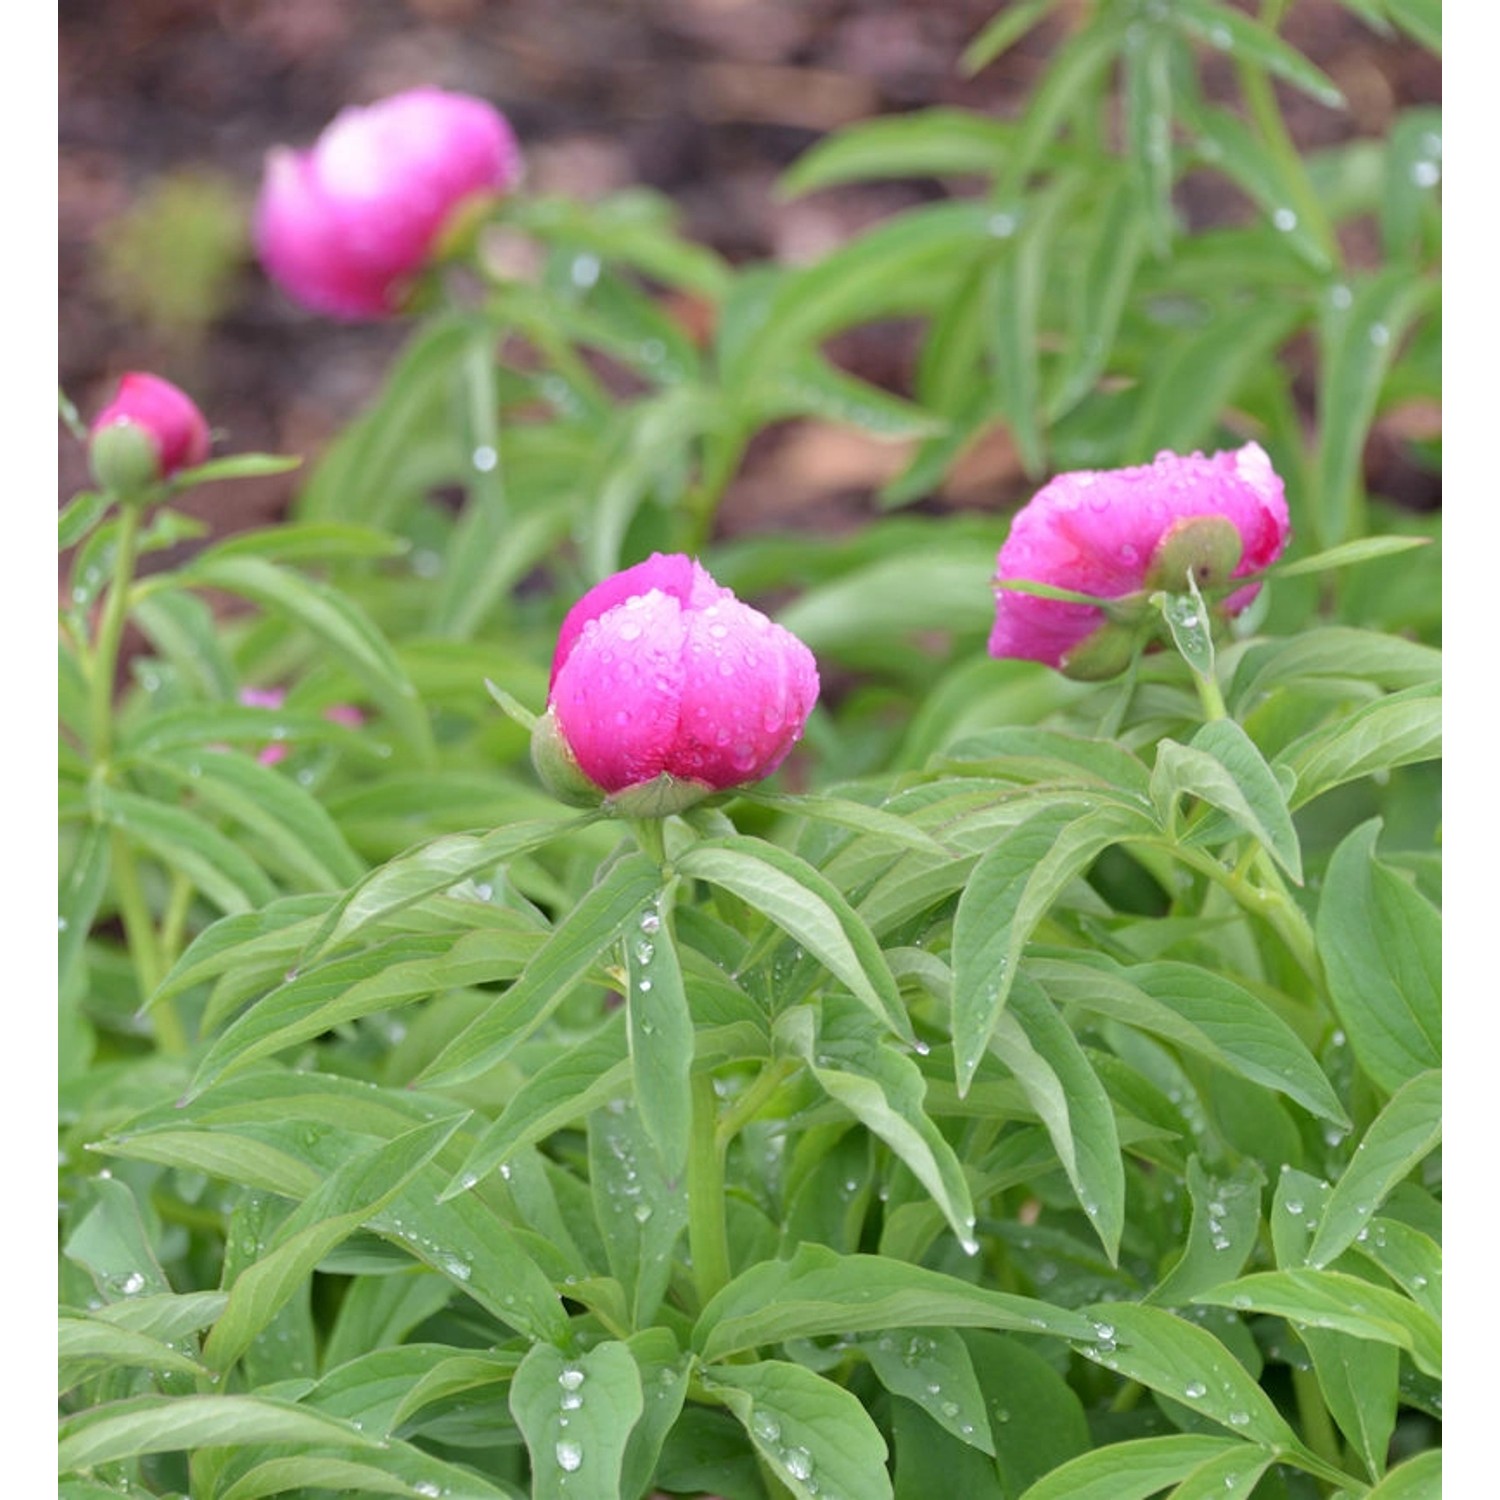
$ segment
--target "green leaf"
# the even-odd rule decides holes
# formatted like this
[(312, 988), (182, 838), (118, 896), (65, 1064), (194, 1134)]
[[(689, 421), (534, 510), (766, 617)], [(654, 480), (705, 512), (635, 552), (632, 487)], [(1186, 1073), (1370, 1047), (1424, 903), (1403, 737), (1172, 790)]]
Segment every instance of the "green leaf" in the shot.
[(486, 835), (457, 834), (440, 837), (400, 855), (367, 876), (329, 914), (320, 933), (309, 946), (309, 960), (347, 942), (364, 929), (468, 879), (481, 876), (507, 860), (546, 844), (566, 831), (576, 830), (596, 820), (593, 815), (565, 819), (516, 823)]
[(453, 1500), (506, 1500), (521, 1493), (509, 1484), (497, 1488), (468, 1469), (442, 1462), (407, 1444), (387, 1441), (372, 1461), (320, 1454), (266, 1459), (243, 1471), (219, 1496), (219, 1500), (258, 1500), (262, 1497), (294, 1491), (300, 1494), (310, 1491), (337, 1492), (355, 1495), (389, 1494), (416, 1499), (438, 1494)]
[(1013, 133), (1011, 125), (967, 110), (933, 107), (861, 121), (829, 135), (805, 152), (779, 181), (778, 190), (782, 197), (795, 197), (828, 186), (850, 182), (918, 176), (989, 175), (998, 169)]
[(971, 75), (981, 70), (1029, 31), (1057, 4), (1059, 0), (1018, 0), (1013, 4), (1002, 8), (970, 43), (962, 55), (959, 66), (962, 72)]
[(1249, 1446), (1237, 1440), (1185, 1434), (1146, 1438), (1101, 1446), (1059, 1467), (1026, 1490), (1020, 1500), (1145, 1500), (1211, 1461)]
[(1399, 1400), (1400, 1348), (1344, 1333), (1299, 1324), (1297, 1334), (1311, 1355), (1319, 1388), (1331, 1415), (1374, 1480), (1384, 1473)]
[(630, 1433), (622, 1467), (621, 1496), (639, 1498), (650, 1492), (665, 1442), (679, 1423), (692, 1371), (691, 1359), (680, 1352), (676, 1338), (665, 1328), (658, 1326), (640, 1331), (627, 1341), (640, 1372), (641, 1387), (646, 1397), (643, 1413)]
[(494, 1123), (483, 1133), (461, 1170), (444, 1192), (445, 1198), (468, 1189), (515, 1153), (579, 1119), (625, 1092), (632, 1074), (622, 1011), (612, 1015), (593, 1035), (571, 1045), (522, 1082)]
[(1390, 1471), (1380, 1483), (1367, 1492), (1364, 1500), (1440, 1500), (1442, 1489), (1442, 1455), (1440, 1450), (1432, 1449), (1418, 1454)]
[(266, 477), (288, 472), (299, 467), (303, 461), (300, 456), (253, 453), (240, 453), (209, 461), (203, 464), (179, 470), (171, 477), (172, 490), (183, 490), (200, 484), (241, 477)]
[(619, 1500), (622, 1464), (629, 1434), (645, 1408), (640, 1372), (626, 1344), (607, 1340), (573, 1360), (547, 1344), (533, 1345), (512, 1380), (509, 1405), (530, 1451), (534, 1500)]
[(203, 552), (198, 559), (249, 556), (280, 562), (301, 562), (331, 560), (381, 559), (400, 555), (410, 548), (405, 539), (375, 528), (348, 522), (314, 522), (284, 523), (261, 530), (236, 533)]
[(1300, 1449), (1294, 1434), (1258, 1383), (1221, 1342), (1198, 1325), (1159, 1308), (1139, 1303), (1100, 1304), (1084, 1310), (1095, 1318), (1095, 1343), (1080, 1346), (1079, 1351), (1129, 1379), (1134, 1379), (1226, 1427), (1239, 1437), (1277, 1449)]
[(78, 494), (60, 511), (58, 519), (58, 551), (64, 551), (80, 542), (98, 523), (108, 511), (111, 501), (109, 494), (86, 491)]
[(1393, 1092), (1441, 1063), (1441, 921), (1437, 912), (1418, 891), (1375, 857), (1380, 821), (1372, 819), (1349, 834), (1334, 853), (1326, 873), (1315, 929), (1332, 1004), (1361, 1068), (1384, 1090)]
[(703, 879), (740, 897), (811, 952), (902, 1040), (914, 1041), (911, 1025), (884, 954), (861, 918), (826, 877), (799, 857), (757, 838), (739, 835), (703, 841), (689, 848), (675, 863), (682, 877)]
[(885, 1333), (856, 1341), (884, 1388), (919, 1405), (931, 1418), (962, 1441), (992, 1455), (995, 1451), (984, 1396), (975, 1374), (973, 1363), (963, 1339), (953, 1329), (934, 1327), (900, 1335)]
[(996, 1448), (996, 1468), (1007, 1496), (1015, 1496), (1036, 1479), (1091, 1447), (1089, 1427), (1081, 1401), (1047, 1356), (1056, 1352), (1019, 1336), (971, 1331), (963, 1334), (981, 1387), (985, 1391)]
[(148, 1006), (176, 995), (232, 969), (266, 968), (272, 975), (286, 968), (304, 947), (327, 906), (328, 897), (320, 895), (300, 895), (278, 899), (257, 910), (219, 919), (207, 927), (194, 939), (147, 1002)]
[(805, 1062), (819, 1086), (892, 1149), (932, 1196), (965, 1248), (974, 1246), (974, 1211), (962, 1166), (950, 1145), (923, 1109), (926, 1081), (915, 1061), (891, 1048), (883, 1035), (870, 1024), (867, 1013), (831, 994), (823, 1001), (821, 1022), (814, 1040), (811, 1012), (803, 1006), (787, 1012), (777, 1022), (777, 1035)]
[[(1274, 565), (1274, 577), (1279, 578), (1316, 574), (1410, 551), (1431, 544), (1431, 538), (1419, 536), (1383, 535), (1362, 538), (1332, 547), (1291, 563)], [(1388, 637), (1404, 645), (1417, 646), (1415, 642), (1408, 642), (1399, 637)], [(1324, 633), (1337, 631), (1340, 627), (1325, 627)]]
[(1189, 34), (1223, 52), (1268, 71), (1329, 108), (1342, 108), (1346, 101), (1333, 81), (1293, 46), (1278, 36), (1270, 27), (1227, 4), (1216, 4), (1209, 0), (1174, 0), (1171, 18)]
[(1152, 795), (1164, 822), (1169, 820), (1175, 799), (1185, 792), (1225, 812), (1234, 824), (1259, 842), (1298, 885), (1302, 882), (1301, 848), (1282, 787), (1257, 747), (1240, 725), (1227, 718), (1205, 723), (1186, 748), (1167, 738), (1160, 743), (1152, 779)]
[(1359, 529), (1356, 493), (1363, 494), (1358, 475), (1364, 447), (1382, 385), (1405, 332), (1432, 295), (1432, 286), (1404, 267), (1393, 266), (1350, 287), (1336, 288), (1321, 312), (1319, 331), (1319, 437), (1313, 491), (1314, 535), (1325, 546), (1343, 542)]
[(755, 1364), (718, 1366), (700, 1377), (741, 1422), (766, 1464), (798, 1500), (891, 1500), (892, 1488), (885, 1464), (888, 1447), (857, 1397), (801, 1366), (779, 1361), (763, 1361)]
[(1135, 1026), (1268, 1089), (1281, 1092), (1324, 1119), (1346, 1128), (1349, 1121), (1334, 1089), (1296, 1033), (1260, 1000), (1233, 980), (1187, 963), (1159, 962), (1116, 972), (1111, 965), (1036, 957), (1029, 970), (1058, 1001)]
[[(391, 525), (406, 493), (403, 483), (403, 460), (427, 438), (431, 428), (447, 416), (451, 387), (458, 364), (472, 337), (468, 319), (455, 314), (432, 319), (420, 324), (391, 367), (377, 400), (329, 446), (298, 501), (301, 514), (312, 521), (356, 520), (379, 528)], [(444, 458), (454, 445), (444, 426)]]
[(1309, 1266), (1322, 1268), (1338, 1257), (1368, 1227), (1371, 1217), (1390, 1192), (1439, 1145), (1441, 1137), (1441, 1073), (1435, 1070), (1414, 1076), (1398, 1089), (1366, 1131), (1350, 1163), (1328, 1198), (1307, 1256)]
[(74, 967), (79, 960), (108, 883), (110, 868), (110, 838), (108, 830), (91, 823), (82, 831), (73, 859), (59, 888), (58, 903), (58, 989), (61, 994), (69, 994)]
[(1442, 1322), (1442, 1251), (1434, 1239), (1409, 1225), (1391, 1218), (1378, 1217), (1371, 1221), (1369, 1237), (1363, 1240), (1356, 1235), (1355, 1251), (1375, 1264), (1398, 1284), (1437, 1321)]
[(104, 1370), (124, 1367), (177, 1372), (193, 1375), (208, 1375), (205, 1367), (154, 1338), (92, 1319), (63, 1316), (58, 1321), (59, 1392), (65, 1392), (89, 1376)]
[(1441, 1332), (1436, 1320), (1401, 1294), (1346, 1273), (1320, 1269), (1296, 1268), (1255, 1273), (1199, 1294), (1193, 1301), (1277, 1315), (1318, 1328), (1336, 1330), (1359, 1338), (1397, 1345), (1411, 1353), (1419, 1369), (1435, 1377), (1441, 1376)]
[(1150, 830), (1145, 816), (1111, 804), (1082, 812), (1077, 802), (1044, 809), (1001, 833), (979, 863), (959, 899), (954, 922), (953, 958), (954, 984), (952, 1029), (959, 1093), (966, 1093), (1002, 1014), (1027, 940), (1060, 892), (1106, 848), (1131, 834)]
[(990, 1328), (1029, 1333), (1042, 1332), (1073, 1339), (1090, 1339), (1093, 1326), (1081, 1315), (1034, 1299), (980, 1288), (949, 1275), (871, 1255), (840, 1256), (823, 1246), (803, 1244), (790, 1261), (761, 1262), (736, 1277), (706, 1305), (693, 1331), (693, 1344), (710, 1362), (756, 1346), (832, 1333), (850, 1334), (896, 1328), (937, 1326)]
[(366, 613), (348, 597), (329, 586), (306, 579), (260, 557), (205, 554), (176, 576), (181, 583), (222, 589), (249, 599), (299, 624), (354, 674), (386, 713), (396, 729), (424, 762), (431, 759), (434, 749), (426, 713), (392, 648)]
[(694, 1028), (679, 962), (670, 909), (663, 911), (661, 897), (647, 904), (636, 925), (638, 931), (626, 939), (626, 1009), (634, 1095), (644, 1129), (656, 1148), (667, 1178), (678, 1179), (686, 1168), (692, 1127), (691, 1075), (694, 1050)]
[(1160, 254), (1166, 251), (1174, 224), (1171, 196), (1174, 169), (1172, 146), (1173, 90), (1172, 70), (1177, 41), (1169, 27), (1147, 17), (1127, 32), (1123, 57), (1123, 92), (1126, 132), (1131, 170), (1138, 181), (1137, 190), (1141, 209), (1150, 224), (1155, 247)]
[(1441, 0), (1385, 0), (1385, 8), (1398, 25), (1421, 44), (1435, 53), (1441, 53)]
[(1113, 1265), (1117, 1262), (1125, 1210), (1125, 1178), (1112, 1102), (1081, 1047), (1040, 986), (1027, 975), (1020, 975), (1012, 986), (1006, 1010), (1001, 1014), (989, 1046), (1013, 1074), (1047, 1131), (1078, 1200)]
[(543, 939), (528, 929), (471, 931), (456, 939), (446, 933), (400, 937), (361, 952), (293, 975), (236, 1019), (212, 1045), (195, 1074), (191, 1092), (199, 1093), (222, 1077), (260, 1059), (360, 1017), (386, 1011), (447, 990), (515, 978)]
[(1440, 689), (1435, 684), (1414, 687), (1360, 706), (1333, 723), (1294, 740), (1276, 755), (1272, 766), (1288, 768), (1296, 777), (1295, 789), (1288, 801), (1293, 810), (1336, 787), (1369, 775), (1440, 757), (1442, 721)]
[(1254, 1251), (1261, 1220), (1261, 1191), (1266, 1177), (1255, 1161), (1242, 1162), (1232, 1174), (1219, 1178), (1210, 1177), (1195, 1154), (1188, 1161), (1187, 1186), (1192, 1202), (1192, 1219), (1184, 1252), (1151, 1293), (1148, 1300), (1162, 1306), (1180, 1306), (1192, 1300), (1195, 1293), (1219, 1285), (1227, 1275), (1237, 1275)]
[(1175, 1486), (1166, 1500), (1219, 1500), (1227, 1491), (1245, 1488), (1251, 1491), (1258, 1480), (1277, 1459), (1277, 1455), (1269, 1449), (1246, 1443), (1234, 1450), (1204, 1461)]
[(103, 817), (123, 831), (133, 844), (150, 852), (188, 879), (203, 896), (227, 914), (244, 912), (273, 900), (277, 892), (269, 878), (234, 842), (206, 822), (186, 810), (104, 784), (98, 790)]
[(951, 202), (915, 209), (877, 226), (812, 265), (778, 277), (764, 317), (741, 349), (723, 351), (724, 381), (730, 390), (747, 389), (761, 376), (852, 323), (932, 307), (948, 278), (960, 273), (986, 247), (989, 212), (981, 203)]
[(1299, 200), (1299, 185), (1286, 159), (1268, 149), (1245, 122), (1225, 108), (1202, 106), (1184, 111), (1196, 135), (1199, 158), (1226, 174), (1255, 201), (1271, 224), (1275, 234), (1262, 233), (1260, 240), (1267, 256), (1277, 254), (1282, 238), (1307, 270), (1320, 278), (1333, 269), (1330, 257), (1313, 225), (1301, 218), (1291, 206)]
[[(159, 653), (175, 668), (185, 683), (192, 685), (206, 699), (233, 700), (237, 685), (235, 673), (221, 640), (219, 627), (208, 604), (187, 590), (163, 589), (134, 599), (131, 610), (133, 621), (143, 629)], [(151, 732), (153, 725), (142, 726), (144, 732)], [(161, 715), (153, 716), (159, 724)]]
[(797, 795), (770, 793), (754, 788), (736, 790), (736, 795), (742, 800), (786, 814), (853, 830), (898, 845), (945, 858), (948, 851), (935, 839), (908, 821), (880, 808), (846, 798), (821, 794)]
[(1085, 220), (1084, 228), (1089, 236), (1085, 251), (1078, 259), (1078, 286), (1071, 301), (1069, 333), (1062, 356), (1053, 369), (1044, 406), (1050, 422), (1067, 414), (1092, 391), (1108, 365), (1122, 317), (1148, 244), (1148, 222), (1132, 183), (1123, 177), (1110, 191), (1108, 197)]
[(250, 832), (252, 847), (264, 849), (266, 858), (292, 878), (318, 889), (341, 889), (359, 880), (366, 870), (322, 805), (288, 777), (244, 755), (183, 750), (142, 757), (134, 762), (143, 769), (158, 772), (190, 790), (207, 805), (240, 823)]
[(281, 1225), (276, 1244), (233, 1282), (227, 1307), (204, 1345), (204, 1361), (214, 1369), (227, 1371), (329, 1251), (388, 1204), (454, 1133), (464, 1116), (460, 1115), (417, 1127), (338, 1169)]
[(195, 1395), (174, 1397), (145, 1396), (96, 1407), (62, 1421), (58, 1457), (60, 1471), (84, 1469), (153, 1453), (265, 1442), (345, 1444), (376, 1448), (375, 1438), (363, 1438), (356, 1427), (285, 1400), (245, 1395)]
[(1441, 681), (1442, 657), (1440, 650), (1397, 636), (1337, 626), (1301, 631), (1290, 639), (1274, 641), (1246, 652), (1236, 667), (1229, 695), (1241, 714), (1252, 711), (1263, 697), (1274, 691), (1307, 682), (1358, 680), (1391, 691)]
[(1056, 256), (1055, 243), (1062, 217), (1083, 184), (1081, 178), (1069, 173), (1023, 202), (1017, 198), (1015, 213), (1000, 213), (991, 223), (992, 233), (1007, 225), (1005, 238), (1015, 237), (990, 286), (992, 293), (986, 310), (996, 392), (1013, 433), (1027, 474), (1038, 477), (1045, 465), (1039, 406), (1039, 335), (1042, 300), (1047, 287), (1049, 269)]
[(672, 1273), (671, 1255), (688, 1218), (686, 1181), (667, 1173), (646, 1131), (639, 1105), (617, 1100), (589, 1117), (589, 1178), (595, 1217), (603, 1237), (611, 1272), (629, 1295), (634, 1326), (645, 1329), (655, 1320)]
[(1160, 358), (1154, 359), (1144, 380), (1134, 425), (1124, 455), (1129, 461), (1146, 463), (1164, 448), (1183, 453), (1205, 447), (1212, 441), (1224, 414), (1251, 376), (1264, 368), (1306, 315), (1300, 306), (1268, 307), (1258, 298), (1248, 306), (1222, 311), (1201, 331), (1174, 341)]
[(421, 1083), (447, 1085), (473, 1078), (506, 1057), (540, 1025), (588, 971), (598, 956), (638, 923), (643, 908), (659, 887), (660, 875), (654, 864), (637, 853), (624, 857), (571, 909), (526, 967), (518, 980), (444, 1048), (420, 1076)]
[(819, 355), (808, 355), (768, 374), (745, 399), (745, 412), (759, 425), (794, 416), (808, 416), (853, 426), (883, 440), (898, 441), (929, 437), (944, 430), (943, 419), (913, 403), (836, 368)]

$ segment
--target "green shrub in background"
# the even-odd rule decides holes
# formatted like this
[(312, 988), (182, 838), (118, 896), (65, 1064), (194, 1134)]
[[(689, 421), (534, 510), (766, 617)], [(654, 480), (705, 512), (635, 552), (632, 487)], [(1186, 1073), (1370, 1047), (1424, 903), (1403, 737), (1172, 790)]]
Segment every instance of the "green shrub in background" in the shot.
[[(1261, 17), (1200, 0), (1087, 7), (1016, 121), (929, 110), (840, 131), (793, 166), (789, 193), (877, 175), (979, 175), (985, 191), (900, 214), (807, 268), (734, 267), (678, 236), (661, 201), (633, 191), (592, 206), (511, 193), (445, 247), (464, 267), (415, 289), (420, 319), (374, 404), (329, 448), (284, 525), (209, 545), (181, 566), (136, 577), (136, 559), (194, 535), (175, 492), (273, 463), (245, 455), (77, 497), (60, 519), (71, 562), (61, 655), (62, 1495), (325, 1494), (806, 1497), (1414, 1497), (1438, 1494), (1440, 1391), (1437, 552), (1435, 523), (1365, 494), (1360, 454), (1383, 409), (1438, 394), (1438, 119), (1403, 114), (1387, 137), (1302, 156), (1281, 123), (1273, 79), (1336, 105), (1336, 90)], [(664, 820), (564, 808), (537, 782), (528, 750), (562, 616), (589, 587), (655, 551), (693, 553), (742, 598), (786, 600), (776, 618), (816, 653), (824, 693), (780, 782), (732, 789)], [(1002, 522), (908, 511), (992, 427), (1007, 431), (1034, 478), (1258, 441), (1285, 482), (1293, 540), (1253, 606), (1214, 633), (1185, 576), (1154, 600), (1165, 644), (1099, 684), (985, 653)], [(715, 511), (753, 435), (791, 415), (848, 423), (912, 450), (858, 535), (717, 538)], [(898, 397), (837, 369), (822, 348), (832, 333), (897, 314), (925, 322), (914, 389)], [(1222, 172), (1245, 194), (1245, 223), (1188, 233), (1171, 196), (1186, 171)], [(1437, 47), (1436, 5), (1360, 2), (1361, 18)], [(1007, 6), (965, 58), (982, 67), (1051, 7)], [(1238, 98), (1205, 99), (1198, 67), (1216, 49), (1234, 60)], [(663, 287), (713, 309), (706, 343), (663, 312)], [(497, 270), (498, 230), (537, 246), (535, 280)], [(1338, 231), (1360, 219), (1376, 227), (1380, 264), (1349, 264)], [(149, 642), (112, 693), (125, 619)], [(1300, 358), (1311, 360), (1311, 421), (1292, 388)]]

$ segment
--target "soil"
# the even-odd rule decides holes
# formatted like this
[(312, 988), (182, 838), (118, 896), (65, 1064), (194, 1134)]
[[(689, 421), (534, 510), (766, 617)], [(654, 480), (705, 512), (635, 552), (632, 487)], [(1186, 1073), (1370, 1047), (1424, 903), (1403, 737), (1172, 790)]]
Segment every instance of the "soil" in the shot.
[[(241, 239), (266, 150), (279, 143), (308, 144), (338, 108), (426, 82), (480, 94), (504, 109), (523, 143), (531, 188), (589, 198), (638, 182), (671, 196), (689, 233), (733, 259), (810, 260), (870, 224), (944, 191), (934, 183), (863, 184), (785, 202), (773, 194), (777, 176), (825, 132), (870, 115), (944, 103), (1012, 117), (1085, 3), (1062, 0), (1050, 18), (976, 78), (961, 76), (958, 56), (998, 7), (994, 0), (382, 0), (64, 0), (60, 7), (60, 382), (87, 417), (106, 401), (120, 371), (151, 368), (190, 389), (221, 435), (216, 449), (316, 453), (373, 392), (405, 332), (399, 323), (344, 326), (301, 312), (265, 281)], [(1440, 99), (1440, 64), (1412, 42), (1376, 35), (1334, 0), (1305, 0), (1293, 8), (1285, 33), (1335, 79), (1350, 102), (1334, 112), (1289, 91), (1281, 94), (1296, 141), (1305, 148), (1385, 131), (1397, 109)], [(890, 450), (824, 424), (787, 424), (758, 439), (725, 503), (724, 526), (851, 524), (873, 513), (871, 491), (889, 474)], [(182, 173), (205, 176), (226, 202), (217, 231), (229, 235), (228, 276), (203, 315), (174, 326), (140, 314), (141, 295), (121, 296), (111, 265), (128, 245), (131, 208)], [(839, 361), (888, 389), (907, 390), (916, 342), (912, 326), (894, 322), (860, 329), (838, 342)], [(1024, 479), (1001, 435), (977, 447), (946, 490), (944, 503), (998, 509), (1024, 497)], [(273, 478), (217, 486), (190, 501), (218, 532), (265, 524), (284, 513), (295, 479)], [(1379, 431), (1366, 455), (1379, 489), (1421, 509), (1437, 503), (1435, 479), (1406, 460), (1402, 434)], [(67, 497), (88, 482), (80, 448), (64, 432), (59, 442), (60, 492)], [(1195, 220), (1242, 213), (1232, 191), (1183, 204)]]

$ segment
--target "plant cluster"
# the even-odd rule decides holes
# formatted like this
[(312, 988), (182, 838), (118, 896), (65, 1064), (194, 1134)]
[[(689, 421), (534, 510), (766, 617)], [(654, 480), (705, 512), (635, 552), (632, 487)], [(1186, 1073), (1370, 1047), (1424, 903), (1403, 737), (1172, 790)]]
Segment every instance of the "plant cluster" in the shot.
[[(1438, 396), (1438, 117), (1412, 109), (1382, 138), (1303, 155), (1285, 130), (1276, 84), (1339, 104), (1332, 82), (1279, 35), (1280, 0), (1255, 17), (1218, 0), (1109, 0), (1083, 7), (1016, 120), (935, 108), (848, 127), (807, 152), (781, 184), (789, 194), (893, 175), (983, 182), (896, 216), (805, 267), (733, 266), (676, 233), (668, 206), (639, 190), (591, 204), (527, 195), (511, 128), (487, 102), (426, 88), (340, 115), (311, 150), (272, 154), (253, 230), (264, 267), (293, 300), (336, 318), (411, 317), (413, 332), (373, 403), (321, 456), (284, 524), (215, 541), (165, 568), (142, 563), (203, 531), (175, 502), (184, 489), (296, 463), (255, 454), (213, 458), (207, 420), (175, 385), (138, 372), (85, 428), (96, 485), (61, 512), (68, 571), (60, 626), (61, 1496), (275, 1496), (977, 1500), (1424, 1500), (1440, 1487), (1440, 1098), (1437, 523), (1366, 493), (1360, 454), (1380, 412)], [(717, 508), (754, 435), (789, 417), (852, 425), (907, 452), (857, 535), (719, 535)], [(1011, 522), (923, 505), (977, 439), (1005, 431), (1039, 488)], [(876, 388), (829, 359), (832, 334), (896, 315), (922, 321), (922, 351), (907, 395)], [(1245, 197), (1244, 221), (1190, 232), (1173, 195), (1192, 172), (1222, 173)], [(1350, 0), (1361, 20), (1437, 47), (1435, 3)], [(1032, 0), (1004, 7), (964, 60), (982, 68), (1056, 7)], [(1236, 97), (1209, 96), (1203, 63), (1229, 58)]]

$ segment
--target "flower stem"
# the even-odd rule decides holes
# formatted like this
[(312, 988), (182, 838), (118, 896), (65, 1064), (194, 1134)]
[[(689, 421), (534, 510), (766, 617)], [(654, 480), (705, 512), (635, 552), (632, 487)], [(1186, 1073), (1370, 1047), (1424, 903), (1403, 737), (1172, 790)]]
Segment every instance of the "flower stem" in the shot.
[(692, 1137), (688, 1162), (689, 1244), (700, 1308), (705, 1305), (731, 1278), (724, 1199), (723, 1151), (716, 1128), (717, 1101), (710, 1073), (699, 1073), (692, 1078)]
[(96, 766), (108, 760), (111, 743), (113, 692), (119, 651), (128, 609), (129, 594), (133, 580), (143, 505), (132, 497), (121, 504), (115, 544), (114, 571), (101, 618), (99, 634), (92, 661), (90, 717), (90, 748)]

